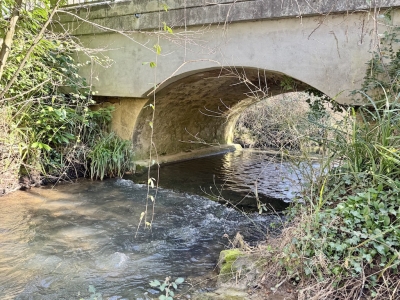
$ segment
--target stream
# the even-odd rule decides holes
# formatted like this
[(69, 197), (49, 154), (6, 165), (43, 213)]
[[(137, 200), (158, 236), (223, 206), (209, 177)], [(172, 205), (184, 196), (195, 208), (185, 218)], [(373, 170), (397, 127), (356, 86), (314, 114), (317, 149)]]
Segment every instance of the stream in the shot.
[[(260, 202), (266, 204), (266, 208), (272, 211), (281, 211), (285, 209), (296, 194), (300, 191), (297, 173), (293, 171), (291, 165), (280, 158), (279, 153), (251, 150), (240, 150), (237, 151), (174, 163), (167, 164), (152, 168), (151, 177), (158, 178), (158, 172), (160, 186), (171, 190), (190, 193), (204, 196), (222, 203), (227, 203), (241, 210), (252, 211), (257, 210), (257, 202), (255, 198), (256, 190)], [(135, 182), (146, 183), (148, 176), (147, 172), (126, 176)]]
[[(230, 240), (239, 231), (250, 244), (262, 241), (271, 224), (278, 225), (281, 221), (279, 214), (244, 213), (233, 208), (208, 199), (219, 195), (231, 202), (247, 200), (254, 202), (254, 184), (256, 180), (259, 198), (266, 202), (272, 199), (283, 205), (275, 207), (280, 210), (296, 190), (295, 185), (291, 184), (292, 175), (283, 176), (283, 171), (287, 173), (287, 166), (278, 160), (269, 158), (260, 159), (259, 154), (242, 154), (235, 152), (217, 156), (212, 156), (196, 160), (161, 166), (160, 187), (157, 193), (155, 203), (151, 230), (138, 225), (141, 213), (145, 210), (147, 191), (147, 186), (140, 183), (143, 179), (135, 175), (122, 179), (109, 179), (101, 182), (82, 179), (76, 184), (63, 184), (52, 188), (37, 188), (25, 192), (19, 191), (1, 198), (0, 225), (0, 299), (89, 299), (94, 289), (105, 299), (115, 300), (132, 299), (158, 299), (159, 292), (148, 284), (153, 279), (163, 280), (167, 276), (184, 277), (185, 281), (180, 289), (181, 293), (190, 293), (210, 284), (216, 275), (215, 268), (220, 251), (230, 247)], [(153, 209), (149, 199), (149, 212)]]

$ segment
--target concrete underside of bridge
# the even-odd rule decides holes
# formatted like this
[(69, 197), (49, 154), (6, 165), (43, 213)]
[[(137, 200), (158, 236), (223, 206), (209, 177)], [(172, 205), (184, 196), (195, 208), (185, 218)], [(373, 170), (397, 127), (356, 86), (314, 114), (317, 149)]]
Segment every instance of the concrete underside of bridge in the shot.
[[(262, 99), (267, 95), (277, 95), (285, 91), (302, 90), (310, 87), (300, 81), (294, 80), (279, 73), (251, 68), (234, 67), (221, 69), (222, 68), (205, 69), (177, 80), (160, 90), (148, 100), (137, 100), (136, 104), (143, 107), (135, 116), (129, 113), (133, 111), (131, 104), (134, 100), (121, 98), (117, 99), (107, 98), (116, 108), (114, 115), (113, 128), (121, 136), (128, 139), (132, 135), (137, 159), (144, 159), (148, 157), (150, 147), (152, 142), (159, 155), (168, 155), (181, 152), (187, 152), (213, 145), (218, 152), (219, 146), (232, 143), (234, 126), (241, 112), (250, 105)], [(151, 140), (152, 128), (154, 132)]]
[[(159, 154), (170, 154), (197, 149), (210, 144), (226, 144), (232, 142), (232, 129), (241, 111), (259, 99), (281, 93), (289, 81), (297, 91), (312, 87), (343, 103), (355, 104), (356, 99), (349, 97), (350, 92), (360, 87), (367, 67), (367, 63), (379, 42), (378, 33), (385, 31), (386, 27), (400, 24), (400, 11), (394, 8), (388, 12), (391, 18), (389, 24), (379, 24), (374, 21), (377, 16), (383, 14), (385, 10), (374, 15), (374, 10), (363, 1), (314, 1), (312, 5), (307, 1), (285, 1), (278, 0), (232, 1), (219, 0), (212, 4), (202, 1), (202, 5), (184, 6), (182, 1), (170, 1), (171, 11), (163, 12), (153, 7), (157, 1), (134, 1), (93, 7), (91, 22), (101, 24), (102, 28), (67, 16), (62, 20), (66, 28), (70, 27), (86, 47), (105, 49), (103, 53), (113, 60), (113, 64), (105, 70), (94, 63), (82, 69), (82, 73), (93, 83), (100, 102), (111, 102), (116, 106), (112, 127), (123, 138), (132, 140), (138, 159), (147, 158), (152, 141)], [(76, 9), (79, 16), (90, 15), (90, 9), (85, 7)], [(173, 27), (174, 35), (162, 30), (164, 21)], [(387, 5), (400, 5), (400, 0), (383, 1)], [(157, 44), (161, 46), (161, 54), (157, 55), (152, 47)], [(150, 68), (148, 62), (157, 62), (157, 68)], [(88, 59), (81, 53), (77, 57), (83, 62)], [(151, 140), (151, 125), (155, 131)], [(156, 93), (152, 93), (153, 86), (157, 86)], [(161, 33), (156, 27), (161, 26)]]

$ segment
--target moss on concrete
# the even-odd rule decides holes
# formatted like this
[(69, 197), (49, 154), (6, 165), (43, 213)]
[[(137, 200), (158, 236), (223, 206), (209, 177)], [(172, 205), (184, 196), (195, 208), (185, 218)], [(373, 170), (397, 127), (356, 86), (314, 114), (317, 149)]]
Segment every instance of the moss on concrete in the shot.
[(225, 278), (223, 279), (228, 279), (237, 271), (235, 266), (234, 265), (238, 258), (244, 256), (244, 254), (241, 250), (237, 249), (228, 249), (230, 250), (225, 250), (221, 251), (219, 261), (220, 272), (219, 276)]

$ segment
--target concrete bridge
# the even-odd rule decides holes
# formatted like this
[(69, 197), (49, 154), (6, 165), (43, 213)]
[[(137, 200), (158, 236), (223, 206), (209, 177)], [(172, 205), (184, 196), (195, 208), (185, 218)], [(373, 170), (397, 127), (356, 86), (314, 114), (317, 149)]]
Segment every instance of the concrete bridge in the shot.
[[(168, 0), (164, 1), (135, 0), (115, 2), (90, 2), (67, 7), (59, 15), (63, 27), (71, 31), (86, 47), (104, 49), (103, 53), (114, 61), (107, 69), (94, 62), (81, 70), (98, 93), (96, 99), (101, 102), (114, 103), (115, 109), (112, 127), (121, 137), (132, 140), (138, 159), (147, 158), (151, 143), (157, 148), (158, 154), (168, 155), (204, 147), (208, 144), (223, 145), (231, 143), (234, 124), (243, 109), (260, 99), (293, 90), (299, 91), (312, 87), (343, 103), (356, 104), (348, 93), (360, 87), (371, 55), (379, 43), (379, 34), (400, 23), (400, 0)], [(77, 55), (82, 62), (89, 60), (83, 52)], [(149, 139), (153, 128), (154, 132), (153, 140)]]

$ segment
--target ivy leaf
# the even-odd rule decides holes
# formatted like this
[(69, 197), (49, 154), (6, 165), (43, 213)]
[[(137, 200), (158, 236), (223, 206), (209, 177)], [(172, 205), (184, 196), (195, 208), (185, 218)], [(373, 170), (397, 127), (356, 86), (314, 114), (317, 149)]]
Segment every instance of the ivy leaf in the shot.
[(390, 217), (388, 216), (384, 216), (384, 225), (387, 226), (390, 224)]
[(363, 254), (363, 258), (369, 263), (373, 262), (372, 261), (372, 257), (371, 254), (367, 253), (365, 254)]
[(379, 253), (382, 255), (385, 255), (385, 249), (383, 245), (378, 245), (376, 246), (375, 247), (375, 248), (378, 252)]
[(363, 269), (362, 268), (360, 264), (356, 263), (353, 264), (354, 269), (357, 273), (361, 273)]
[(175, 282), (177, 285), (182, 284), (184, 282), (184, 278), (180, 277), (176, 279)]
[(154, 280), (150, 282), (150, 286), (155, 287), (162, 285), (161, 284), (158, 280)]

